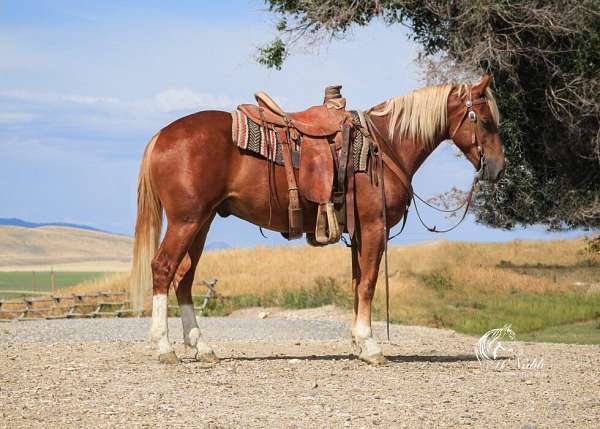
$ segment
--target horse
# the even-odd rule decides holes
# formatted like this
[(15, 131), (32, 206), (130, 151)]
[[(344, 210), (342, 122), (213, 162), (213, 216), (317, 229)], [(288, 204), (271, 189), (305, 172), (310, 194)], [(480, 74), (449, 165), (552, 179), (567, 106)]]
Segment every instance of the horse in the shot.
[[(167, 323), (168, 293), (171, 284), (176, 285), (176, 295), (181, 314), (185, 347), (200, 361), (217, 362), (218, 358), (202, 336), (193, 307), (191, 287), (211, 223), (217, 214), (224, 217), (233, 215), (264, 228), (280, 232), (288, 232), (288, 194), (284, 192), (269, 193), (269, 186), (287, 190), (285, 167), (273, 164), (272, 178), (266, 174), (268, 160), (246, 153), (232, 142), (232, 114), (222, 111), (202, 111), (179, 119), (159, 131), (146, 146), (139, 173), (137, 210), (131, 283), (132, 301), (142, 307), (144, 292), (152, 284), (152, 314), (150, 340), (157, 350), (160, 363), (177, 363), (178, 358), (169, 339)], [(496, 182), (506, 167), (504, 151), (499, 134), (499, 112), (490, 86), (491, 76), (485, 74), (478, 84), (439, 85), (422, 88), (403, 96), (394, 97), (363, 112), (374, 141), (379, 145), (382, 181), (373, 180), (372, 174), (355, 173), (355, 231), (351, 239), (353, 308), (352, 339), (358, 358), (370, 364), (382, 364), (387, 361), (371, 329), (371, 308), (380, 264), (391, 228), (403, 218), (411, 197), (411, 180), (418, 168), (442, 141), (451, 139), (477, 171), (481, 180)], [(304, 233), (315, 229), (317, 205), (302, 199)], [(160, 241), (163, 210), (167, 220), (166, 232)]]

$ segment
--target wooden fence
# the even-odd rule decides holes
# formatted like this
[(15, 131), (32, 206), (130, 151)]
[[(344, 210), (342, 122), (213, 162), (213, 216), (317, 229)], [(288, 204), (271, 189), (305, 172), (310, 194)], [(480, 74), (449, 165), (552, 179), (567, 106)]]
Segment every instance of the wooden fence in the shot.
[(120, 317), (134, 313), (129, 307), (129, 303), (126, 292), (122, 291), (112, 292), (108, 290), (89, 294), (78, 293), (67, 296), (58, 296), (54, 295), (25, 298), (21, 300), (0, 300), (0, 320), (24, 320), (72, 318), (101, 317), (105, 316), (112, 317)]
[[(131, 309), (127, 291), (101, 291), (96, 293), (77, 293), (63, 296), (51, 295), (31, 297), (20, 299), (0, 300), (0, 321), (12, 321), (41, 320), (73, 318), (119, 317), (132, 316), (142, 316), (144, 312), (139, 312)], [(204, 280), (200, 283), (207, 287), (206, 295), (194, 295), (194, 301), (202, 301), (202, 305), (194, 307), (196, 311), (205, 311), (210, 301), (216, 299), (222, 300), (225, 298), (216, 292), (217, 279), (210, 280)], [(169, 305), (169, 310), (179, 309), (177, 305)]]

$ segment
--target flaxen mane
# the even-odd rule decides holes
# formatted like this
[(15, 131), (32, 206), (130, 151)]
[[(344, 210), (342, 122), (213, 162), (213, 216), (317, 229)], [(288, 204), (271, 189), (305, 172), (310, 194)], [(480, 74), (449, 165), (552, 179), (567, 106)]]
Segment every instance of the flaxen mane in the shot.
[[(447, 132), (447, 99), (454, 88), (460, 97), (468, 96), (469, 85), (463, 84), (458, 86), (452, 85), (442, 85), (428, 87), (416, 90), (404, 96), (397, 96), (368, 111), (369, 115), (382, 116), (389, 116), (389, 136), (390, 140), (399, 135), (401, 139), (408, 137), (414, 141), (418, 141), (431, 148), (438, 142), (441, 135)], [(486, 96), (493, 119), (497, 125), (499, 122), (499, 114), (496, 102), (492, 91), (487, 87)]]

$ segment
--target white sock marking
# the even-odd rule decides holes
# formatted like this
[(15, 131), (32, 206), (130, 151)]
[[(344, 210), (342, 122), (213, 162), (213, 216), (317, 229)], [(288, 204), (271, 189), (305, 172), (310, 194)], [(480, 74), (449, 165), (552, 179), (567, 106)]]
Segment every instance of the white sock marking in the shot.
[(180, 306), (183, 329), (184, 342), (188, 347), (195, 348), (198, 354), (207, 354), (213, 352), (212, 348), (205, 342), (201, 334), (201, 332), (197, 322), (195, 311), (192, 304), (184, 304)]
[(372, 335), (372, 330), (371, 326), (361, 322), (357, 321), (353, 328), (353, 335), (357, 343), (361, 349), (361, 356), (373, 356), (378, 355), (382, 353), (382, 349)]
[(150, 333), (152, 341), (156, 343), (159, 354), (171, 353), (173, 350), (168, 337), (168, 321), (167, 317), (168, 313), (168, 300), (166, 294), (158, 294), (153, 296), (152, 324)]
[(180, 306), (182, 323), (183, 327), (183, 335), (185, 344), (191, 347), (195, 347), (198, 341), (201, 336), (200, 330), (198, 325), (194, 308), (192, 304), (182, 304)]
[(359, 321), (358, 320), (354, 326), (353, 332), (355, 337), (362, 339), (372, 337), (372, 331), (371, 326), (363, 323)]

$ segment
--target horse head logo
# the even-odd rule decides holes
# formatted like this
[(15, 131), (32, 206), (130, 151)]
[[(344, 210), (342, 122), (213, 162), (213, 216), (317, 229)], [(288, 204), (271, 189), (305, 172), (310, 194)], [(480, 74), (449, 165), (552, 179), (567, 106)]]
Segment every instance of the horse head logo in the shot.
[(477, 342), (475, 350), (476, 357), (481, 365), (485, 362), (490, 361), (494, 361), (498, 359), (501, 352), (505, 352), (510, 355), (515, 355), (514, 349), (505, 347), (500, 340), (515, 341), (516, 336), (510, 325), (503, 326), (505, 327), (493, 329), (485, 333)]

